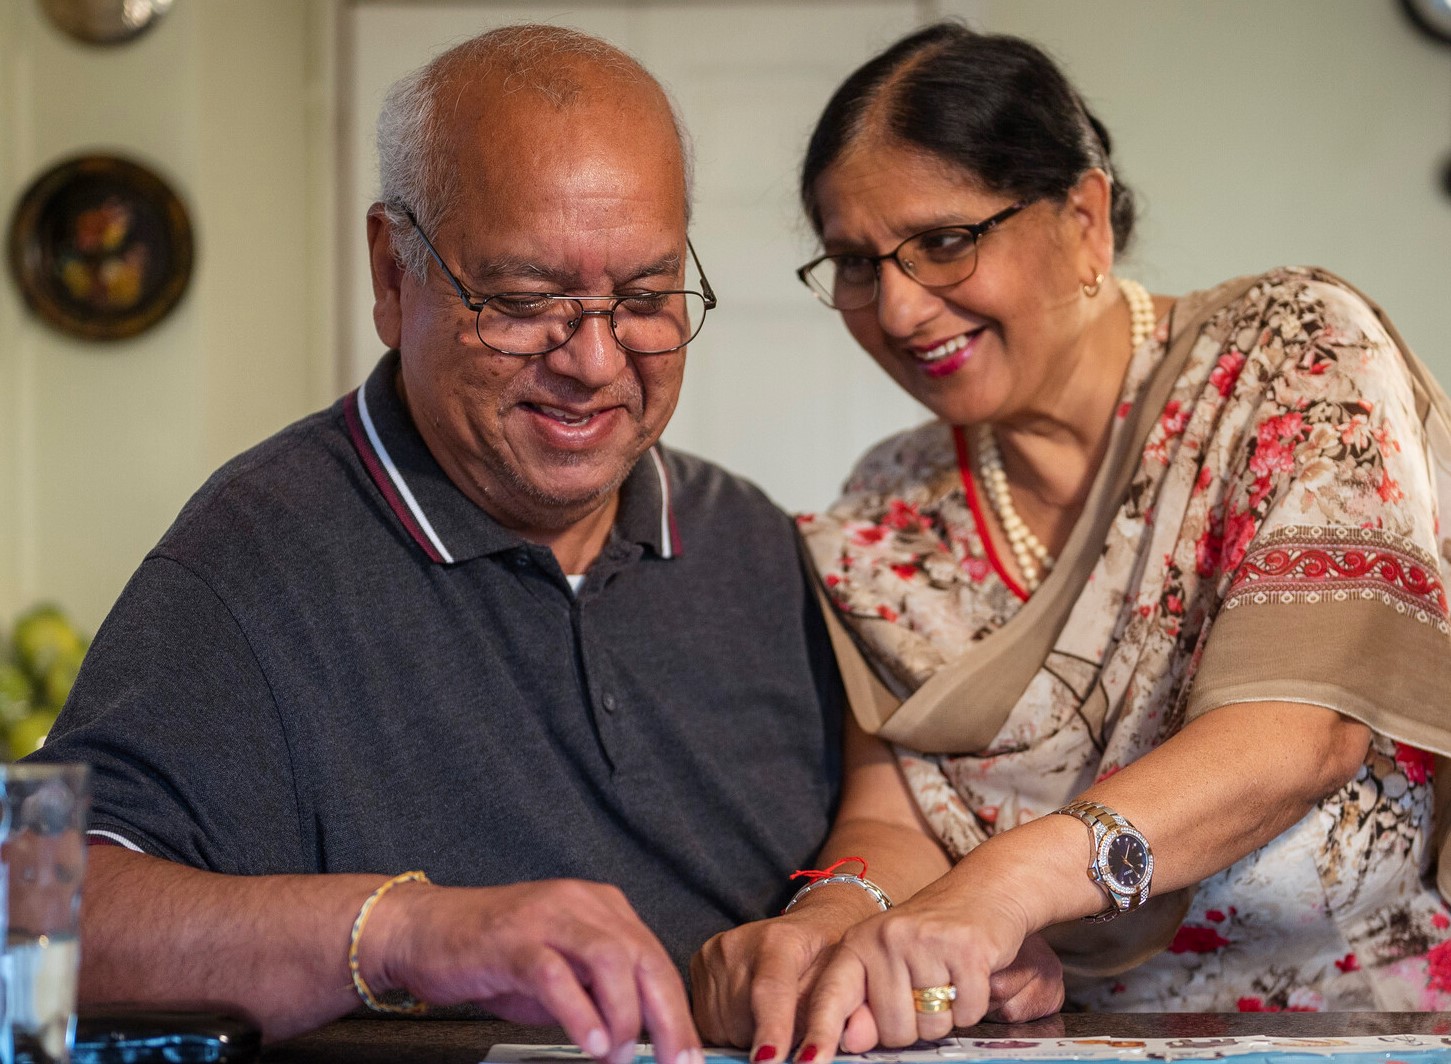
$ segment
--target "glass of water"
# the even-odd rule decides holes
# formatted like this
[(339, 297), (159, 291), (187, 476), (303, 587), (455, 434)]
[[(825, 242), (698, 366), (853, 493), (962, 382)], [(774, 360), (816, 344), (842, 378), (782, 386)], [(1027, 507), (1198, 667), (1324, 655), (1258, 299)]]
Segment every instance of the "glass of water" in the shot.
[(61, 764), (0, 764), (3, 801), (0, 805), (0, 884), (5, 884), (6, 945), (0, 967), (3, 998), (0, 1002), (0, 1060), (5, 1064), (68, 1064), (74, 1033), (79, 958), (78, 921), (85, 858), (90, 776), (88, 766)]

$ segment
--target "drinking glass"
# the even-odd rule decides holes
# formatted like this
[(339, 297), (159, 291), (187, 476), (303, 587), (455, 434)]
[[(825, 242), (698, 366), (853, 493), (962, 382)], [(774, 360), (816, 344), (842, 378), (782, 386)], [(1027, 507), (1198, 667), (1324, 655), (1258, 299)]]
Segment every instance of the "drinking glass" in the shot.
[(4, 1064), (68, 1064), (74, 1036), (79, 956), (78, 921), (86, 848), (85, 834), (90, 802), (90, 768), (76, 764), (0, 764), (0, 867), (5, 872), (0, 881), (8, 895), (0, 909), (6, 919), (6, 943), (0, 970), (0, 1057)]

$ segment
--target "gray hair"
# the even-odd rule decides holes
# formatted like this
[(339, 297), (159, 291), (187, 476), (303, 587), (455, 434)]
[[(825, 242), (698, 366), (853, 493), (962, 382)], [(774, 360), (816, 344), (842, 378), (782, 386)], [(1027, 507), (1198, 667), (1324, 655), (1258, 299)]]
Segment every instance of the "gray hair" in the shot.
[(666, 96), (685, 168), (687, 221), (693, 192), (693, 153), (688, 133), (672, 96), (635, 59), (609, 43), (571, 28), (525, 23), (498, 28), (465, 41), (395, 82), (387, 93), (376, 124), (381, 210), (392, 232), (392, 246), (399, 265), (418, 282), (426, 274), (427, 250), (408, 218), (408, 211), (432, 237), (456, 196), (457, 170), (442, 163), (445, 157), (437, 119), (440, 89), (461, 69), (501, 73), (504, 93), (532, 90), (562, 108), (586, 91), (561, 57), (585, 60), (624, 81), (638, 81), (656, 86)]

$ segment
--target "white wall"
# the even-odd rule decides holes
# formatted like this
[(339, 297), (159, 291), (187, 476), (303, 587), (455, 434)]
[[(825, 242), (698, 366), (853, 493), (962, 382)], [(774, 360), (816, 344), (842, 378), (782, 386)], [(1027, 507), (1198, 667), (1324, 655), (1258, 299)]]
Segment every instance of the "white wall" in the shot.
[(92, 628), (192, 491), (224, 459), (332, 396), (332, 256), (325, 251), (327, 213), (312, 196), (333, 166), (325, 121), (332, 86), (319, 33), (328, 31), (328, 5), (287, 0), (216, 0), (177, 4), (157, 26), (127, 46), (104, 48), (76, 43), (53, 29), (32, 0), (0, 0), (0, 198), (6, 222), (22, 189), (43, 169), (74, 152), (113, 149), (135, 156), (161, 172), (189, 205), (197, 242), (196, 268), (187, 298), (169, 318), (137, 339), (101, 344), (65, 338), (29, 315), (7, 275), (0, 287), (0, 627), (32, 600), (54, 597)]
[(1181, 292), (1280, 264), (1315, 264), (1338, 271), (1380, 302), (1443, 383), (1451, 383), (1451, 200), (1439, 189), (1439, 174), (1451, 154), (1451, 50), (1418, 34), (1393, 0), (1097, 0), (1092, 4), (1039, 0), (988, 0), (979, 6), (989, 28), (1029, 36), (1054, 52), (1115, 136), (1115, 156), (1145, 205), (1139, 245), (1126, 267), (1157, 291)]
[[(353, 365), (337, 347), (336, 226), (333, 200), (341, 171), (334, 159), (336, 10), (381, 6), (360, 0), (199, 0), (177, 4), (155, 30), (121, 49), (94, 49), (68, 41), (44, 23), (33, 0), (0, 0), (0, 205), (6, 220), (23, 186), (53, 160), (81, 149), (114, 146), (151, 162), (169, 177), (191, 206), (199, 253), (192, 291), (173, 317), (140, 338), (104, 347), (66, 340), (28, 316), (8, 279), (0, 283), (0, 626), (21, 606), (39, 597), (57, 597), (92, 627), (191, 491), (226, 457), (334, 396)], [(1039, 38), (1060, 56), (1115, 134), (1120, 162), (1148, 205), (1138, 251), (1126, 269), (1162, 291), (1184, 290), (1280, 262), (1316, 262), (1344, 272), (1383, 302), (1444, 382), (1451, 376), (1451, 203), (1435, 189), (1435, 170), (1451, 149), (1451, 50), (1423, 42), (1405, 23), (1394, 0), (939, 0), (919, 8), (960, 12), (982, 24)], [(789, 466), (792, 505), (816, 505), (852, 459), (838, 443), (805, 456), (781, 447), (773, 428), (808, 403), (854, 426), (864, 406), (890, 423), (911, 418), (883, 377), (859, 376), (846, 395), (830, 368), (801, 383), (773, 374), (801, 346), (752, 312), (719, 331), (731, 340), (696, 377), (710, 382), (688, 396), (709, 451), (767, 483)], [(803, 67), (847, 69), (862, 59), (835, 18), (859, 7), (817, 0), (791, 36), (723, 41), (711, 69), (742, 71), (743, 111), (731, 112), (729, 86), (701, 95), (702, 148), (731, 122), (749, 131), (752, 115), (777, 106), (773, 87), (756, 82), (764, 57), (801, 55)], [(719, 157), (701, 196), (729, 197), (725, 226), (751, 208), (753, 155), (743, 167)], [(721, 297), (746, 307), (764, 282), (722, 259)], [(782, 254), (795, 255), (802, 236), (779, 189), (760, 199), (761, 210), (783, 224)], [(862, 358), (826, 315), (816, 349), (855, 367)], [(600, 4), (548, 0), (530, 10), (563, 22)], [(742, 418), (731, 404), (769, 391), (769, 399)], [(687, 20), (692, 3), (648, 0), (640, 8), (673, 8)], [(804, 120), (825, 100), (789, 99)], [(740, 30), (758, 4), (740, 3)], [(481, 18), (490, 5), (455, 3)]]

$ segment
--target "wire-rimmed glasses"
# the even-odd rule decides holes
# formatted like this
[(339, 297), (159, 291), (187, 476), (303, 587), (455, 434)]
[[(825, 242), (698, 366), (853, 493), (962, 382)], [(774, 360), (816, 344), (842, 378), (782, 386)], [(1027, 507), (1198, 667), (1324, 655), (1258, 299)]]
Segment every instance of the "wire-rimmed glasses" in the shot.
[[(607, 317), (615, 342), (631, 353), (645, 355), (670, 353), (687, 345), (699, 333), (706, 315), (718, 302), (687, 237), (687, 246), (699, 276), (702, 290), (645, 290), (619, 295), (577, 296), (540, 292), (509, 292), (473, 297), (444, 261), (409, 209), (406, 215), (467, 309), (475, 313), (475, 331), (481, 343), (499, 353), (523, 357), (547, 354), (568, 342), (587, 316)], [(584, 303), (605, 302), (609, 305), (590, 309)]]
[(877, 299), (881, 264), (892, 259), (904, 273), (927, 288), (947, 287), (969, 279), (977, 266), (977, 244), (983, 236), (1028, 206), (1029, 200), (1014, 204), (978, 223), (936, 227), (910, 236), (890, 252), (874, 256), (854, 254), (823, 255), (797, 270), (797, 275), (819, 300), (832, 309), (853, 310), (867, 307)]

